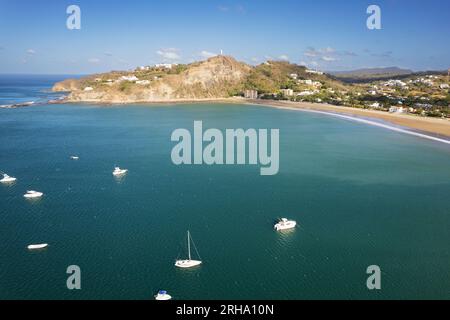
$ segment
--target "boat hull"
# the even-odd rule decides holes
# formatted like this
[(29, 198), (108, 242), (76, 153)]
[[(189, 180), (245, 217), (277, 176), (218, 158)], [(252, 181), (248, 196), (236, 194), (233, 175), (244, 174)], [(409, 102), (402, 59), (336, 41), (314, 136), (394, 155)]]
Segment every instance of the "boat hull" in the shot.
[(283, 224), (276, 224), (274, 228), (275, 228), (276, 231), (284, 231), (294, 229), (296, 226), (296, 222), (289, 222), (291, 223)]
[(24, 197), (28, 199), (39, 198), (43, 196), (43, 193), (36, 193), (34, 194), (25, 194)]
[(185, 269), (190, 268), (196, 267), (202, 264), (202, 261), (192, 260), (177, 260), (175, 264), (176, 267)]
[(120, 176), (125, 175), (128, 171), (126, 170), (121, 171), (113, 172), (113, 175), (116, 176)]
[(48, 247), (48, 244), (37, 244), (35, 245), (30, 245), (27, 247), (29, 251), (30, 250), (40, 250), (45, 248)]

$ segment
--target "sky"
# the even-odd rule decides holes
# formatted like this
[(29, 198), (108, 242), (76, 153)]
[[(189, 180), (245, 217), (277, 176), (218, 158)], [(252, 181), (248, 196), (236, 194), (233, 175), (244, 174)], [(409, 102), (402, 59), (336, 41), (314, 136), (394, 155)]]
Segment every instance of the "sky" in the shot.
[[(361, 68), (397, 66), (414, 70), (442, 70), (450, 67), (450, 0), (341, 0), (169, 0), (129, 0), (125, 1), (111, 0), (0, 0), (0, 73), (53, 74), (83, 74), (130, 69), (138, 66), (159, 63), (188, 63), (204, 59), (222, 52), (248, 64), (258, 64), (268, 60), (285, 60), (319, 70), (330, 71), (351, 70)], [(367, 7), (374, 4), (381, 8), (381, 30), (371, 30), (367, 28)], [(65, 24), (69, 16), (66, 12), (69, 5), (78, 5), (81, 11), (81, 30), (69, 30)]]

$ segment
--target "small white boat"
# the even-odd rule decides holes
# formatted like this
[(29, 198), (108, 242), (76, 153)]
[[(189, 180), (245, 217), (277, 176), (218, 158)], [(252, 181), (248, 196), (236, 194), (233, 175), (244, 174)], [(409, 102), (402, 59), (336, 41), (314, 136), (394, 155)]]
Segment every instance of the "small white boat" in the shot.
[(119, 167), (115, 167), (114, 172), (113, 170), (113, 175), (116, 176), (120, 176), (125, 174), (129, 171), (126, 169), (122, 169)]
[(188, 253), (188, 259), (186, 260), (178, 260), (175, 262), (175, 266), (179, 268), (184, 268), (184, 269), (188, 268), (192, 268), (198, 266), (202, 264), (202, 261), (198, 260), (192, 260), (191, 257), (191, 245), (190, 247), (191, 240), (194, 245), (194, 249), (196, 250), (198, 256), (200, 257), (194, 243), (192, 239), (191, 238), (189, 230), (187, 233)]
[(155, 294), (155, 300), (162, 301), (167, 301), (172, 299), (172, 297), (166, 292), (168, 291), (160, 290), (156, 296)]
[(34, 245), (30, 245), (26, 248), (28, 248), (28, 250), (38, 250), (43, 249), (49, 246), (47, 245), (49, 244), (32, 244)]
[(15, 182), (17, 179), (15, 177), (11, 177), (6, 174), (3, 174), (3, 178), (0, 181), (2, 183), (8, 183)]
[(23, 196), (26, 198), (30, 198), (28, 199), (35, 198), (39, 198), (43, 196), (43, 194), (44, 193), (35, 191), (29, 190), (31, 191), (27, 191), (27, 193)]
[(282, 218), (274, 227), (275, 230), (280, 231), (292, 229), (296, 227), (296, 221), (285, 219), (287, 218)]
[(70, 159), (73, 160), (79, 160), (79, 157), (77, 156), (71, 156)]

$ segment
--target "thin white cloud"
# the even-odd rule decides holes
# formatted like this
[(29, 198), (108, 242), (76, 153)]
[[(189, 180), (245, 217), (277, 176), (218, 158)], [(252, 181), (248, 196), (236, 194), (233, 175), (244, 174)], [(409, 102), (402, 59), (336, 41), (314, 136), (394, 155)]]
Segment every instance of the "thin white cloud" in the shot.
[(320, 52), (315, 49), (316, 48), (310, 47), (304, 52), (304, 56), (309, 57), (316, 57), (320, 55)]
[(199, 55), (203, 58), (210, 58), (218, 55), (215, 53), (214, 53), (207, 51), (204, 50), (200, 52)]
[(247, 10), (246, 9), (243, 5), (239, 4), (237, 5), (232, 7), (224, 5), (220, 5), (217, 7), (219, 11), (226, 13), (230, 12), (230, 13), (232, 12), (240, 14), (246, 14)]
[(33, 49), (28, 49), (27, 52), (28, 55), (32, 55), (36, 54), (36, 51)]
[(337, 58), (330, 56), (324, 56), (321, 58), (323, 61), (330, 62), (337, 61)]
[(90, 58), (89, 57), (88, 62), (92, 64), (96, 64), (100, 62), (100, 59), (96, 58)]
[(169, 48), (165, 49), (161, 49), (156, 52), (164, 61), (169, 61), (173, 62), (177, 61), (181, 59), (181, 57), (178, 53), (178, 49), (172, 48)]
[(282, 55), (278, 57), (279, 59), (280, 60), (285, 61), (289, 61), (289, 57), (286, 55)]

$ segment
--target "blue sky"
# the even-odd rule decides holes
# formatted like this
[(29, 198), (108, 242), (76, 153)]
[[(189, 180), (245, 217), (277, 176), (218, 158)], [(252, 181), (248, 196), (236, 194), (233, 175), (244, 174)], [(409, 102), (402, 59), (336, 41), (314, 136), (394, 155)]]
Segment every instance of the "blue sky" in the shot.
[[(415, 70), (436, 69), (447, 69), (450, 65), (450, 1), (444, 0), (375, 0), (371, 1), (359, 0), (198, 0), (185, 1), (167, 0), (126, 1), (108, 0), (69, 1), (63, 0), (0, 0), (0, 73), (83, 74), (113, 70), (121, 70), (161, 62), (192, 62), (221, 52), (253, 65), (269, 59), (288, 59), (292, 62), (323, 70), (344, 70), (369, 67), (398, 66)], [(366, 26), (367, 15), (366, 10), (370, 4), (380, 5), (382, 15), (382, 30), (369, 30)], [(66, 9), (71, 3), (81, 7), (81, 30), (67, 30), (66, 25)]]

